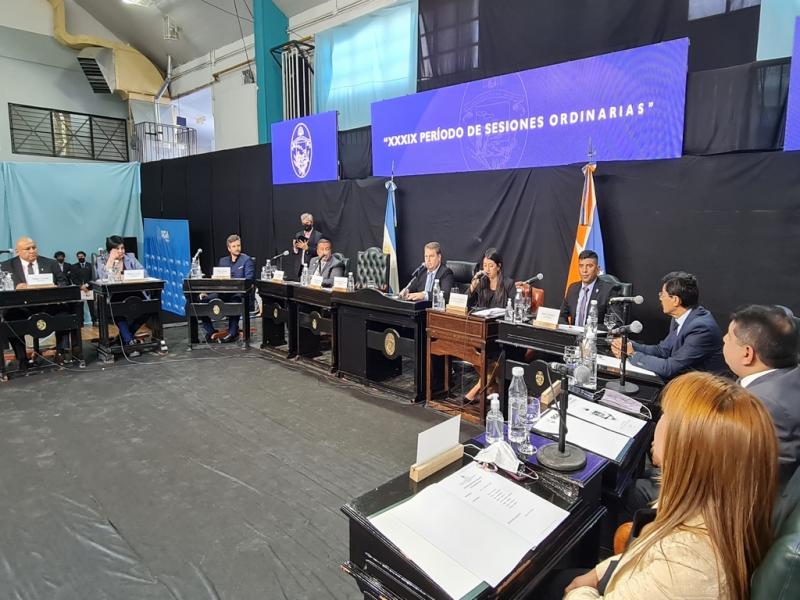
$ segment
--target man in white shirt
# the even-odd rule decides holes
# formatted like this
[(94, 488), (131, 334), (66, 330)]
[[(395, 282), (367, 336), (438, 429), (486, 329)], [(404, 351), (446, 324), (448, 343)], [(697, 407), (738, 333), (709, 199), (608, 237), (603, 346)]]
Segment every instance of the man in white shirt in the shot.
[(773, 306), (750, 305), (737, 310), (731, 317), (727, 332), (723, 339), (723, 352), (726, 363), (739, 378), (741, 385), (760, 399), (772, 416), (779, 442), (780, 484), (784, 484), (800, 464), (800, 368), (798, 364), (799, 334), (795, 319), (782, 308)]

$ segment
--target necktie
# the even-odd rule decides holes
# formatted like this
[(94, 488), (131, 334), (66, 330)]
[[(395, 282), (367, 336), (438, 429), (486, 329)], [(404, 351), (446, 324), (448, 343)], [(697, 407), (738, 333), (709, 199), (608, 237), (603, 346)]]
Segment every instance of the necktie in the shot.
[(35, 274), (34, 269), (33, 263), (31, 263), (29, 262), (27, 266), (27, 273), (30, 274)]
[(320, 276), (323, 272), (323, 262), (321, 259), (318, 263), (318, 274), (320, 274)]
[(578, 314), (578, 320), (576, 325), (583, 326), (585, 322), (586, 312), (586, 306), (588, 302), (588, 293), (589, 287), (584, 286), (581, 293), (583, 298), (580, 300), (580, 304)]
[(671, 333), (677, 335), (678, 325), (678, 324), (677, 320), (673, 319), (671, 326)]
[(426, 283), (425, 292), (429, 292), (432, 290), (433, 280), (435, 273), (436, 272), (428, 272)]

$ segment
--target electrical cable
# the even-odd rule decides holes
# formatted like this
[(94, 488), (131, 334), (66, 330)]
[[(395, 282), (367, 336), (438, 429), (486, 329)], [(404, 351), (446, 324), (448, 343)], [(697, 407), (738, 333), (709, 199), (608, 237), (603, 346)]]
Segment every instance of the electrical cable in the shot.
[[(236, 13), (232, 12), (213, 3), (208, 0), (199, 0), (202, 2), (224, 13), (228, 14), (232, 16), (237, 16)], [(242, 17), (246, 20), (252, 23), (253, 21), (244, 17)]]

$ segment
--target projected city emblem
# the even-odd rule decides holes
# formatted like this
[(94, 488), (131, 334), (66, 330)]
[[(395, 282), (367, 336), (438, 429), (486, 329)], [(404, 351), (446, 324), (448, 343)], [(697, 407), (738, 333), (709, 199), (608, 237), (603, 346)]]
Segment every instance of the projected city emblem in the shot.
[(294, 172), (297, 177), (303, 179), (308, 175), (312, 162), (312, 140), (310, 131), (304, 123), (298, 123), (294, 128), (291, 138), (290, 145), (291, 164)]

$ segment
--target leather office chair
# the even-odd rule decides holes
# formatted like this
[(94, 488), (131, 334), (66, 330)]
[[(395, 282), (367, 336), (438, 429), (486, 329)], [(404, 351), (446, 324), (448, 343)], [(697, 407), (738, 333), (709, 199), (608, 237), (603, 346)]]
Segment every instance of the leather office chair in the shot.
[(544, 305), (544, 290), (539, 288), (533, 287), (530, 284), (522, 282), (517, 282), (515, 285), (521, 290), (524, 297), (530, 297), (531, 301), (531, 307), (530, 309), (531, 313), (535, 313), (538, 308)]
[(346, 257), (342, 254), (338, 252), (333, 252), (333, 256), (339, 260), (344, 264), (345, 275), (346, 277), (349, 271), (349, 258)]
[(388, 289), (390, 262), (391, 258), (389, 254), (384, 254), (381, 248), (371, 247), (364, 251), (358, 251), (356, 284), (358, 288), (365, 288), (369, 279), (371, 279), (379, 289), (384, 291)]
[(475, 271), (476, 264), (474, 262), (466, 261), (446, 261), (446, 266), (451, 269), (454, 275), (454, 282), (458, 292), (461, 293), (466, 293)]
[(800, 504), (794, 509), (783, 522), (774, 542), (764, 559), (752, 577), (750, 599), (755, 600), (792, 600), (800, 598)]

